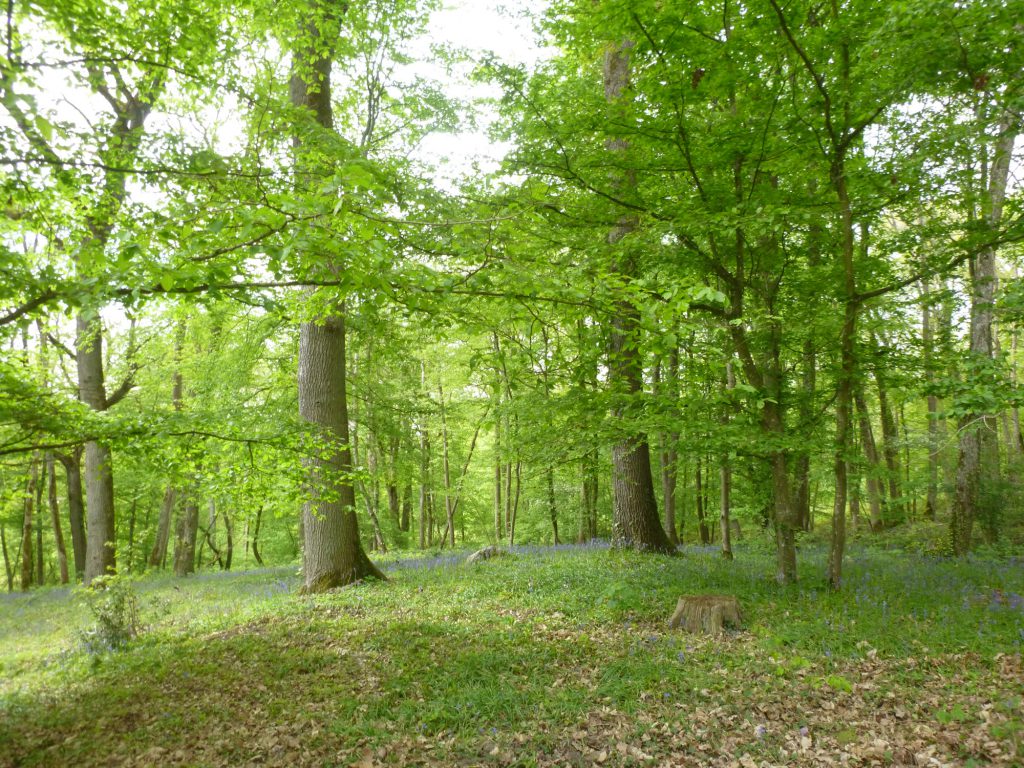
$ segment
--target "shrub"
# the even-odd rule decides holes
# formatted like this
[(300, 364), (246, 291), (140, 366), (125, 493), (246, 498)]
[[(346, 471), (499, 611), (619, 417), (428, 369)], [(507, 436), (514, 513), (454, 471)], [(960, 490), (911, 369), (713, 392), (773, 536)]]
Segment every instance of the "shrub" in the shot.
[(81, 591), (82, 598), (94, 620), (93, 625), (79, 634), (82, 645), (87, 653), (94, 654), (117, 651), (123, 648), (140, 633), (139, 601), (131, 582), (124, 577), (106, 576), (93, 580), (91, 587)]

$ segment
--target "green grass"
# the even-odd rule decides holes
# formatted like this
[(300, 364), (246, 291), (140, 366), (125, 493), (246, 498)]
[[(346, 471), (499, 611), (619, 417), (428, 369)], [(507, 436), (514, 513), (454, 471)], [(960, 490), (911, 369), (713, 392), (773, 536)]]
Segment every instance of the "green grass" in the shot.
[[(77, 639), (90, 618), (73, 594), (52, 589), (0, 601), (0, 765), (232, 765), (260, 760), (265, 765), (634, 765), (678, 760), (727, 765), (742, 758), (812, 765), (819, 750), (857, 760), (894, 759), (930, 750), (942, 760), (1012, 761), (1021, 732), (1024, 685), (1019, 656), (1024, 638), (1024, 574), (1017, 560), (957, 561), (861, 550), (851, 554), (844, 591), (835, 595), (824, 588), (822, 552), (802, 552), (800, 585), (783, 590), (766, 577), (774, 570), (768, 556), (741, 551), (733, 564), (695, 548), (676, 558), (567, 548), (521, 552), (475, 566), (405, 562), (386, 584), (370, 583), (307, 599), (294, 594), (299, 580), (288, 570), (186, 579), (152, 578), (136, 583), (147, 631), (118, 654), (86, 654)], [(746, 630), (717, 640), (668, 631), (665, 623), (679, 594), (698, 592), (735, 593), (742, 603)]]

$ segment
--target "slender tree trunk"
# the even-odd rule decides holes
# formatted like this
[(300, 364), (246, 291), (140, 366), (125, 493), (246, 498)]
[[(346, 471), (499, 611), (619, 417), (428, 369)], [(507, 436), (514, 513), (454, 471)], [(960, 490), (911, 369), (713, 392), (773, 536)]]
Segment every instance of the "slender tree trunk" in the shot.
[[(674, 430), (662, 436), (662, 448), (659, 457), (663, 501), (664, 507), (663, 524), (670, 543), (676, 549), (679, 543), (676, 518), (677, 514), (677, 503), (676, 496), (679, 432)], [(679, 352), (677, 345), (670, 350), (662, 395), (674, 400), (678, 395)]]
[(129, 527), (126, 572), (131, 575), (133, 568), (134, 547), (137, 511), (137, 499), (133, 497), (129, 515)]
[(887, 522), (896, 522), (902, 520), (905, 515), (904, 504), (900, 487), (900, 478), (901, 472), (899, 458), (898, 432), (893, 410), (889, 403), (888, 392), (881, 374), (876, 366), (875, 377), (878, 391), (880, 420), (882, 428), (883, 442), (883, 453), (886, 463), (888, 491)]
[(4, 525), (0, 522), (0, 550), (2, 548), (7, 586), (7, 592), (13, 592), (14, 582), (14, 575), (9, 553)]
[(556, 546), (561, 543), (559, 537), (555, 490), (554, 477), (554, 473), (552, 468), (548, 467), (546, 471), (547, 496), (549, 516), (553, 532), (553, 542)]
[(184, 495), (181, 515), (178, 521), (174, 555), (174, 572), (176, 576), (182, 577), (195, 572), (195, 561), (197, 537), (199, 525), (199, 511), (198, 482)]
[(503, 487), (503, 482), (501, 454), (501, 417), (496, 415), (495, 424), (494, 472), (494, 533), (496, 542), (501, 542), (504, 537), (504, 529), (503, 525), (504, 509), (502, 493)]
[(162, 502), (153, 549), (149, 554), (148, 565), (152, 567), (163, 567), (166, 557), (174, 509), (177, 495), (173, 485), (169, 484), (165, 490)]
[(259, 550), (259, 536), (264, 508), (261, 504), (257, 509), (255, 522), (252, 535), (252, 540), (251, 545), (253, 557), (260, 566), (265, 565)]
[(879, 460), (866, 402), (861, 391), (856, 391), (855, 396), (855, 402), (858, 414), (862, 446), (864, 451), (867, 464), (866, 470), (866, 481), (870, 512), (870, 526), (872, 531), (879, 532), (882, 528), (882, 515), (881, 488), (877, 475)]
[[(35, 500), (35, 530), (36, 544), (35, 548), (36, 556), (35, 566), (36, 570), (35, 580), (38, 585), (43, 585), (45, 581), (45, 575), (44, 571), (45, 561), (43, 543), (43, 496), (46, 485), (46, 471), (44, 465), (42, 477), (37, 482)], [(37, 454), (37, 461), (40, 461)]]
[[(440, 412), (442, 427), (442, 465), (445, 490), (446, 532), (450, 546), (455, 548), (454, 497), (450, 472), (449, 445), (443, 387), (439, 384)], [(446, 543), (442, 540), (442, 546)]]
[(695, 483), (696, 510), (701, 545), (706, 545), (710, 544), (710, 533), (707, 522), (706, 496), (704, 492), (703, 469), (703, 463), (702, 459), (699, 455), (696, 460)]
[(426, 428), (422, 426), (420, 443), (421, 453), (421, 469), (419, 503), (419, 549), (424, 549), (427, 545), (427, 533), (429, 529), (429, 520), (430, 452), (429, 435)]
[(925, 517), (930, 520), (935, 520), (937, 512), (938, 500), (939, 450), (938, 398), (934, 390), (936, 373), (935, 364), (935, 343), (932, 322), (931, 297), (931, 278), (925, 278), (921, 284), (923, 361), (927, 391), (927, 419), (928, 475), (925, 510)]
[[(803, 368), (802, 398), (800, 410), (800, 419), (804, 430), (808, 429), (813, 419), (817, 366), (815, 345), (813, 339), (807, 338), (804, 343), (802, 364)], [(795, 462), (795, 504), (800, 526), (805, 532), (811, 529), (810, 479), (810, 452), (805, 449), (797, 454)]]
[(509, 527), (509, 545), (514, 546), (515, 532), (521, 489), (521, 472), (522, 462), (517, 459), (514, 470), (515, 480)]
[(232, 565), (234, 541), (233, 538), (233, 524), (230, 516), (226, 510), (223, 510), (222, 515), (224, 521), (226, 540), (224, 557), (223, 562), (223, 566), (224, 570), (230, 570)]
[(77, 447), (69, 454), (59, 453), (55, 454), (65, 470), (67, 496), (69, 515), (69, 524), (76, 578), (82, 578), (85, 570), (86, 552), (85, 514), (82, 487), (81, 465), (82, 447)]
[[(168, 543), (171, 529), (176, 498), (177, 494), (173, 482), (168, 482), (165, 492), (158, 521), (157, 530), (153, 548), (148, 559), (148, 566), (162, 568), (166, 560)], [(186, 324), (180, 320), (175, 327), (174, 355), (175, 365), (172, 388), (172, 405), (175, 412), (180, 412), (183, 408), (183, 398), (184, 394), (181, 361), (187, 330)]]
[(28, 590), (33, 584), (33, 566), (34, 562), (32, 541), (34, 514), (34, 507), (36, 496), (36, 489), (38, 482), (38, 466), (37, 457), (34, 452), (30, 463), (27, 486), (23, 499), (23, 522), (21, 546), (21, 590)]
[[(720, 526), (722, 557), (731, 561), (733, 557), (731, 535), (731, 501), (732, 473), (729, 455), (722, 456), (720, 471)], [(724, 384), (727, 392), (735, 388), (735, 379), (733, 371), (732, 362), (728, 360), (726, 367)], [(728, 406), (724, 406), (722, 419), (723, 426), (727, 426), (729, 422)]]

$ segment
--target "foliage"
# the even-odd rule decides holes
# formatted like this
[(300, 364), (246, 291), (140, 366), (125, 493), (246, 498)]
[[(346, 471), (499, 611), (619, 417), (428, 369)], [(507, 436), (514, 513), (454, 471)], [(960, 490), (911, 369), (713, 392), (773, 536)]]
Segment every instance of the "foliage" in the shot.
[(93, 625), (79, 632), (79, 637), (82, 648), (86, 653), (93, 655), (122, 650), (138, 637), (143, 628), (140, 617), (139, 599), (130, 579), (123, 576), (108, 576), (94, 579), (90, 586), (77, 591), (79, 596), (91, 615)]

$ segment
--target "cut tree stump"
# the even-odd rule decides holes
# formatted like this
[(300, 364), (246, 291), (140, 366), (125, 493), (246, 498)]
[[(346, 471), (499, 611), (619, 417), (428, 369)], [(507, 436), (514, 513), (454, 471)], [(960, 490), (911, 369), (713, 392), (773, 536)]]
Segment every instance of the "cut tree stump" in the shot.
[(724, 625), (728, 624), (736, 628), (741, 627), (741, 615), (738, 600), (734, 596), (712, 595), (680, 596), (675, 610), (669, 622), (670, 628), (682, 627), (687, 632), (717, 635), (722, 633)]

